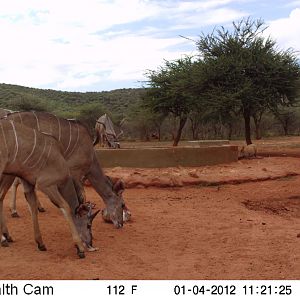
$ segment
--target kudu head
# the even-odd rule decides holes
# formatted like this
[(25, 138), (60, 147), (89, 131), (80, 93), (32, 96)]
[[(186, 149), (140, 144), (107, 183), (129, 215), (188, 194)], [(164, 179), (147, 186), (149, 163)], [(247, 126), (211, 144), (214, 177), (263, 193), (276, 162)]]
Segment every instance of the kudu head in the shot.
[(99, 209), (95, 212), (92, 211), (95, 206), (96, 205), (86, 202), (88, 203), (83, 203), (78, 206), (75, 212), (75, 217), (74, 219), (75, 225), (82, 240), (82, 241), (87, 248), (88, 250), (92, 251), (93, 247), (92, 246), (92, 238), (93, 240), (92, 231), (92, 223), (97, 214), (101, 211)]
[(115, 136), (111, 135), (107, 135), (107, 142), (109, 147), (114, 149), (118, 149), (120, 148), (120, 144), (119, 140), (120, 136), (122, 136), (124, 132), (123, 131), (122, 129), (119, 134)]
[(102, 210), (102, 215), (103, 219), (107, 222), (112, 222), (115, 226), (115, 227), (119, 228), (123, 226), (123, 222), (125, 222), (129, 220), (131, 216), (130, 212), (126, 206), (122, 195), (125, 189), (125, 185), (123, 181), (119, 179), (114, 182), (113, 181), (109, 176), (106, 176), (107, 180), (111, 187), (114, 193), (115, 197), (115, 201), (110, 203), (108, 203), (106, 208)]
[(120, 144), (117, 138), (118, 137), (110, 136), (112, 135), (107, 135), (107, 142), (109, 147), (115, 149), (116, 149), (120, 148)]

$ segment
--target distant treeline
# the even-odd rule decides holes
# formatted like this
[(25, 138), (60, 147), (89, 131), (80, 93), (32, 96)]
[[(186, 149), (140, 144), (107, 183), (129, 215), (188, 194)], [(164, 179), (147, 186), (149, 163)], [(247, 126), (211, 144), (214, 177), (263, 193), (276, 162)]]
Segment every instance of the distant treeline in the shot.
[[(156, 118), (151, 118), (151, 113), (143, 108), (142, 102), (146, 89), (142, 88), (130, 89), (120, 89), (111, 91), (82, 93), (78, 92), (66, 92), (47, 89), (39, 89), (7, 84), (0, 84), (0, 107), (15, 110), (30, 110), (47, 111), (63, 117), (80, 119), (88, 125), (92, 130), (97, 118), (104, 113), (108, 113), (119, 131), (120, 129), (118, 125), (122, 122), (122, 128), (124, 132), (123, 139), (130, 140), (141, 140), (145, 141), (159, 138), (162, 140), (172, 140), (176, 129), (178, 120), (170, 116), (166, 117), (159, 125)], [(244, 124), (241, 116), (234, 124), (231, 132), (228, 132), (228, 127), (219, 120), (214, 119), (208, 120), (203, 120), (196, 132), (193, 129), (192, 122), (189, 120), (184, 128), (182, 136), (183, 139), (236, 139), (243, 138), (244, 134)], [(271, 113), (264, 114), (259, 133), (263, 137), (283, 135), (300, 135), (300, 108), (296, 107), (290, 111), (280, 120)], [(255, 137), (255, 127), (253, 123), (253, 136)]]

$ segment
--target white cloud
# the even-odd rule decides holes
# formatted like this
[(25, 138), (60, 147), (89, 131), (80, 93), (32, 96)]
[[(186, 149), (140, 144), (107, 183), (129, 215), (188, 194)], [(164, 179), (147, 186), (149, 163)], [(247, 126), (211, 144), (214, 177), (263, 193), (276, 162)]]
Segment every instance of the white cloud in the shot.
[(267, 32), (271, 37), (275, 38), (280, 47), (284, 49), (291, 47), (298, 51), (300, 50), (300, 42), (299, 38), (300, 34), (300, 8), (295, 8), (290, 14), (287, 18), (283, 18), (275, 20), (270, 22)]
[[(26, 5), (17, 5), (19, 1), (11, 0), (7, 6), (0, 2), (3, 8), (0, 12), (0, 34), (2, 42), (0, 60), (0, 82), (12, 83), (38, 87), (43, 86), (53, 86), (58, 89), (73, 90), (83, 90), (87, 87), (104, 81), (141, 80), (146, 69), (155, 68), (164, 58), (171, 59), (178, 57), (181, 53), (167, 50), (168, 47), (179, 45), (184, 42), (180, 37), (160, 39), (148, 36), (145, 31), (143, 35), (130, 33), (127, 29), (116, 32), (108, 29), (113, 25), (137, 21), (150, 17), (157, 16), (162, 13), (161, 7), (156, 3), (136, 0), (127, 1), (117, 0), (113, 2), (109, 1), (36, 1), (32, 0), (26, 1)], [(107, 30), (102, 36), (94, 33)]]
[[(58, 0), (12, 0), (8, 1), (0, 0), (0, 35), (1, 39), (0, 56), (0, 82), (12, 83), (36, 87), (48, 87), (67, 90), (90, 90), (105, 89), (105, 82), (110, 87), (112, 82), (123, 82), (143, 80), (143, 75), (147, 69), (155, 69), (162, 64), (163, 59), (174, 59), (195, 50), (195, 46), (192, 42), (180, 38), (177, 31), (185, 29), (201, 31), (203, 26), (223, 24), (247, 15), (244, 11), (234, 9), (231, 4), (240, 0), (157, 1), (137, 0), (86, 0), (82, 1)], [(295, 37), (299, 35), (299, 12), (295, 9), (290, 17), (272, 22), (270, 28), (277, 33), (276, 38), (283, 40), (287, 43), (298, 43)]]
[(64, 81), (60, 82), (57, 84), (57, 88), (60, 90), (71, 90), (80, 91), (82, 87), (90, 86), (99, 82), (99, 76), (93, 75), (86, 75), (83, 77), (79, 78), (71, 77), (67, 77)]
[(211, 25), (222, 24), (234, 21), (239, 19), (248, 15), (246, 12), (238, 11), (233, 9), (227, 8), (218, 8), (216, 9), (202, 12), (201, 14), (196, 14), (184, 16), (177, 16), (183, 19), (183, 23), (177, 24), (172, 27), (173, 30), (177, 29), (196, 28), (200, 28), (207, 25)]

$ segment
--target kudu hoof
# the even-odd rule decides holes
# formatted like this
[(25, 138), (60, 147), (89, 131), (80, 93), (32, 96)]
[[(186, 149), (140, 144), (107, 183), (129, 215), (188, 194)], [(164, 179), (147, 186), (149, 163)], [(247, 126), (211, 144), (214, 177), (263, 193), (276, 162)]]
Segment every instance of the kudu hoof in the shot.
[(47, 249), (45, 245), (43, 244), (39, 245), (38, 243), (38, 249), (41, 251), (47, 251)]
[(83, 252), (77, 252), (78, 257), (81, 259), (85, 258), (85, 253)]
[(10, 235), (9, 235), (6, 233), (3, 234), (7, 242), (12, 243), (13, 241), (13, 240)]
[(11, 217), (15, 218), (19, 218), (20, 217), (18, 213), (17, 212), (13, 212), (12, 214), (11, 212)]
[(9, 244), (7, 240), (6, 239), (1, 241), (1, 246), (4, 247), (9, 247)]
[(83, 250), (82, 252), (76, 244), (77, 254), (80, 259), (85, 258), (85, 254)]
[(47, 211), (42, 207), (38, 207), (38, 211), (42, 213)]

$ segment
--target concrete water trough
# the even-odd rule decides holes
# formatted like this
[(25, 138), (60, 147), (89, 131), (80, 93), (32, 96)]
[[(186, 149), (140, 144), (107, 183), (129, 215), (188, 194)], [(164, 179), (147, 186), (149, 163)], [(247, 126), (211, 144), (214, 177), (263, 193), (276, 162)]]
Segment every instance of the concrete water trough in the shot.
[(206, 146), (216, 146), (229, 145), (229, 140), (193, 140), (191, 141), (186, 141), (187, 144), (193, 146), (205, 147)]
[(238, 161), (238, 147), (230, 145), (212, 146), (202, 146), (200, 147), (175, 147), (153, 148), (146, 147), (144, 148), (132, 148), (110, 149), (100, 149), (96, 150), (97, 157), (100, 162), (102, 167), (124, 167), (147, 168), (160, 168), (181, 166), (186, 167), (192, 167), (208, 165), (213, 165)]

